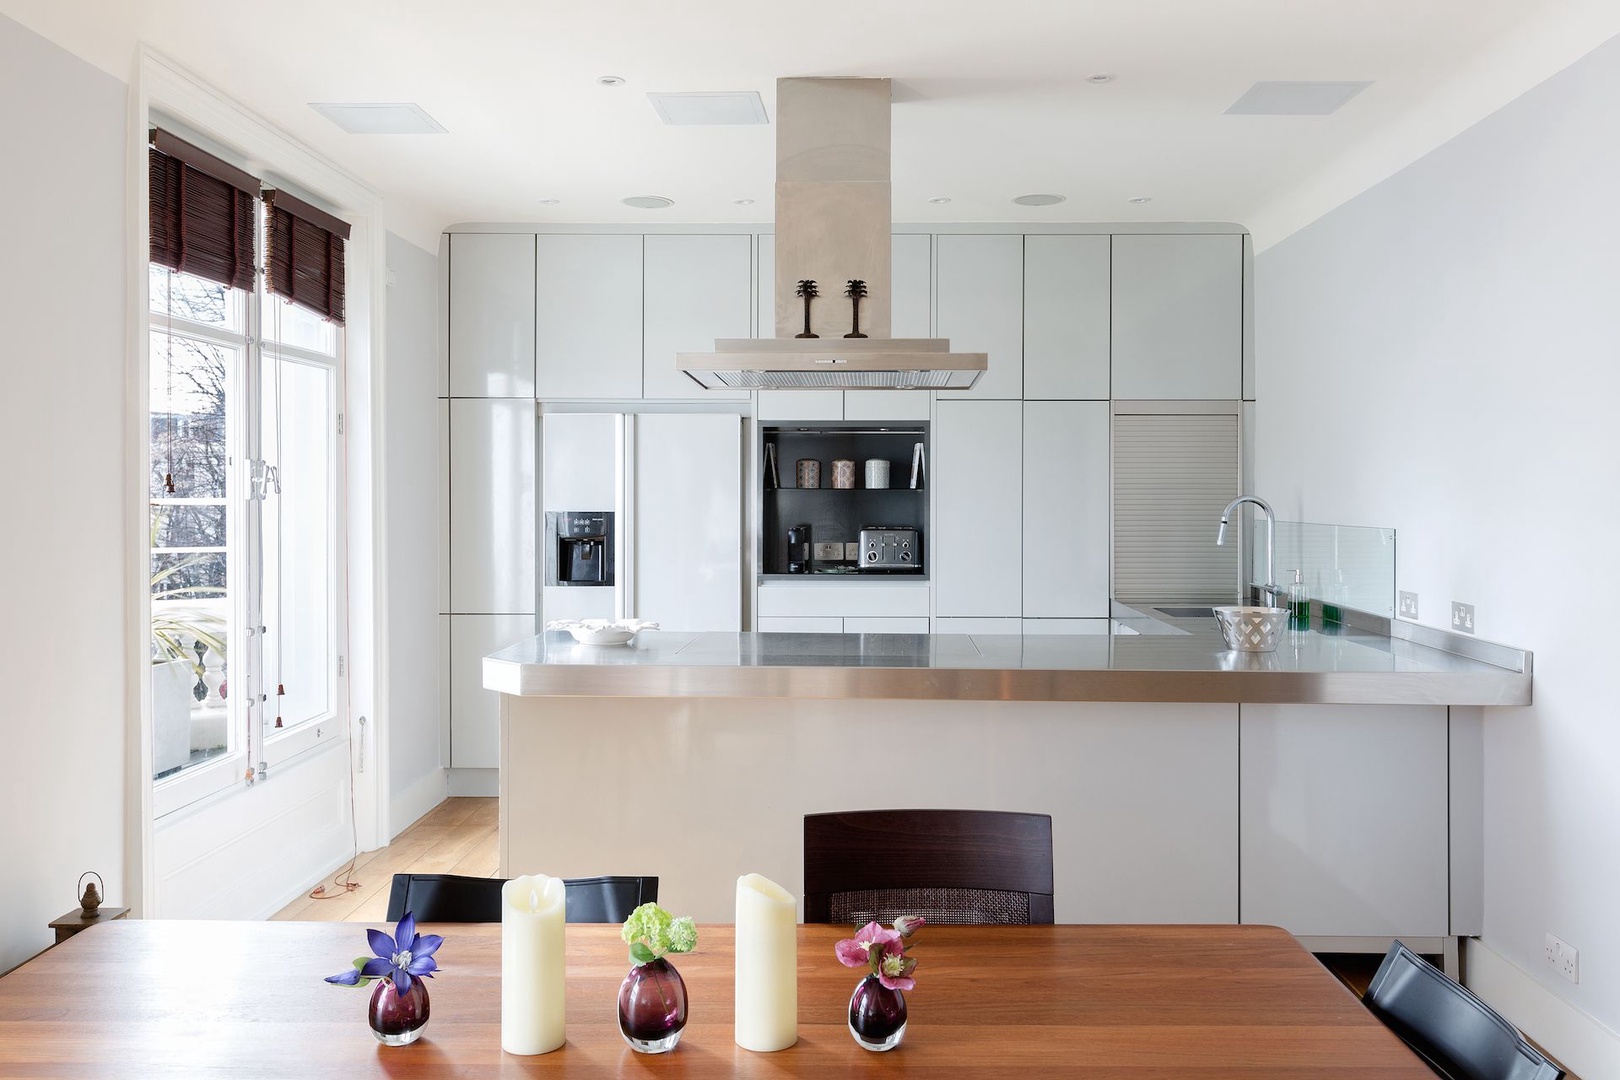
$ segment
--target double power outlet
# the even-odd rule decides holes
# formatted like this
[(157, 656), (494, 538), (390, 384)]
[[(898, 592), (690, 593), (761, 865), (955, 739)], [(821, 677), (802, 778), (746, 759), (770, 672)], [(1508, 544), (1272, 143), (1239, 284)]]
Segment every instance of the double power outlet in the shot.
[(1545, 959), (1565, 978), (1573, 983), (1579, 983), (1578, 950), (1549, 932), (1545, 936)]
[[(1451, 607), (1450, 629), (1455, 632), (1470, 634), (1475, 634), (1475, 617), (1473, 605), (1453, 601)], [(1419, 617), (1418, 595), (1414, 592), (1398, 591), (1397, 618), (1416, 621)]]

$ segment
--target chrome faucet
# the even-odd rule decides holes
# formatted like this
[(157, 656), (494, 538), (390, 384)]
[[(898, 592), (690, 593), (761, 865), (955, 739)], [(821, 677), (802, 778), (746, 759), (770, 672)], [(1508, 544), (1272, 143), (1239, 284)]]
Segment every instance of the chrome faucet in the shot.
[[(1230, 502), (1222, 513), (1216, 540), (1217, 546), (1223, 546), (1231, 515), (1236, 508), (1245, 503), (1252, 503), (1265, 515), (1266, 523), (1265, 553), (1267, 581), (1263, 584), (1249, 583), (1251, 587), (1261, 594), (1269, 606), (1278, 606), (1283, 589), (1275, 583), (1274, 547), (1275, 516), (1269, 504), (1255, 495), (1241, 495)], [(1246, 590), (1244, 583), (1248, 577), (1247, 573), (1240, 571), (1240, 602)]]

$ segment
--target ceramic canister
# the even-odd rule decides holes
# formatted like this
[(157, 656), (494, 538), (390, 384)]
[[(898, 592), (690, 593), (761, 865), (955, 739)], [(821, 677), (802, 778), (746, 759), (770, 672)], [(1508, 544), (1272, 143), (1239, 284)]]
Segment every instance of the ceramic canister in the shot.
[(853, 489), (855, 485), (855, 462), (850, 459), (835, 459), (832, 463), (832, 487), (836, 489)]
[(885, 459), (870, 459), (865, 462), (865, 484), (868, 489), (887, 489), (890, 485), (890, 462)]
[(796, 464), (796, 479), (797, 487), (804, 489), (814, 489), (820, 487), (820, 461), (813, 459), (799, 459)]

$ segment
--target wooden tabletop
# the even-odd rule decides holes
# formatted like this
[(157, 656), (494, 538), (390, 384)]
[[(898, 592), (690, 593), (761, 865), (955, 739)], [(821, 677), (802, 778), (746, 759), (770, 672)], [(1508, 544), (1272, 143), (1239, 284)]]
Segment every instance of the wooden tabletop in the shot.
[(432, 1017), (418, 1043), (394, 1049), (377, 1044), (365, 1021), (370, 991), (323, 983), (367, 950), (361, 923), (118, 921), (91, 928), (0, 979), (0, 1077), (392, 1077), (604, 1077), (664, 1078), (909, 1076), (1177, 1078), (1433, 1080), (1427, 1068), (1282, 929), (1256, 926), (1147, 926), (925, 927), (914, 941), (919, 964), (903, 1046), (877, 1055), (857, 1048), (847, 1029), (847, 1000), (860, 974), (837, 963), (832, 944), (851, 932), (838, 926), (799, 927), (799, 1044), (784, 1052), (756, 1055), (733, 1044), (732, 928), (703, 926), (697, 952), (673, 959), (687, 983), (691, 1017), (678, 1049), (659, 1058), (636, 1054), (621, 1041), (615, 1022), (616, 992), (630, 964), (616, 926), (568, 926), (567, 1045), (550, 1055), (510, 1057), (499, 1049), (499, 925), (436, 926), (448, 938), (436, 956), (444, 970), (430, 982)]

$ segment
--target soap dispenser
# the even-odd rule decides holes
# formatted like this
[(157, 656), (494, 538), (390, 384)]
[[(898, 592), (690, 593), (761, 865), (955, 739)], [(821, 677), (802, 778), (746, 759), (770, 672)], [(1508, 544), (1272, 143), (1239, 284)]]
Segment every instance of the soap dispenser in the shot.
[(1294, 578), (1288, 589), (1288, 607), (1290, 624), (1293, 629), (1308, 629), (1310, 625), (1310, 604), (1305, 585), (1303, 583), (1301, 570), (1295, 569)]

